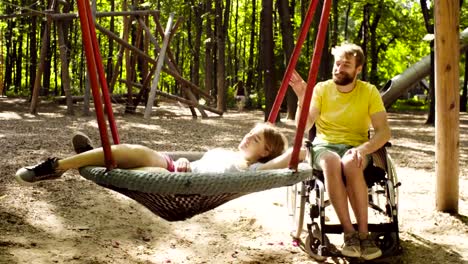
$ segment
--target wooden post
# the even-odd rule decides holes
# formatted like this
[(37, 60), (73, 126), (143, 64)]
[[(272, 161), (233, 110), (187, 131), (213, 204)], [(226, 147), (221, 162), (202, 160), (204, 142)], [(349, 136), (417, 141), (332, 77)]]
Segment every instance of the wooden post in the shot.
[(436, 166), (435, 170), (436, 174), (436, 210), (453, 213), (458, 213), (459, 185), (459, 93), (459, 0), (448, 1), (436, 0), (435, 3), (435, 77), (436, 111), (436, 120), (435, 140), (436, 148), (435, 152)]
[(171, 13), (169, 18), (168, 23), (166, 26), (165, 37), (164, 37), (162, 46), (158, 58), (156, 68), (155, 76), (153, 80), (152, 84), (145, 111), (144, 118), (147, 119), (151, 116), (150, 115), (156, 94), (156, 91), (159, 80), (161, 70), (164, 62), (165, 52), (167, 48), (169, 40), (170, 32), (172, 25), (174, 14), (175, 13)]
[[(119, 70), (122, 64), (124, 52), (125, 52), (125, 48), (124, 45), (121, 45), (118, 54), (117, 59), (112, 72), (113, 73), (109, 86), (110, 93), (113, 93), (115, 85), (117, 81), (120, 72)], [(133, 18), (132, 16), (128, 17), (123, 17), (123, 29), (122, 40), (126, 42), (128, 42), (129, 34), (129, 29), (131, 22)]]
[(64, 33), (65, 20), (56, 22), (58, 34), (59, 47), (61, 63), (62, 83), (63, 88), (66, 96), (67, 110), (67, 114), (74, 115), (73, 106), (72, 96), (70, 86), (70, 80), (67, 54), (67, 50)]
[[(182, 93), (185, 97), (194, 102), (195, 102), (195, 105), (198, 105), (198, 101), (196, 97), (191, 89), (186, 89), (186, 88), (182, 83)], [(178, 74), (180, 74), (180, 70), (176, 68), (175, 60), (171, 52), (170, 47), (168, 47), (166, 51), (167, 56), (172, 64), (168, 64), (169, 66), (174, 65), (173, 70)], [(158, 33), (164, 38), (164, 34), (162, 26), (159, 21), (158, 17), (157, 16), (153, 16), (156, 23), (156, 29)], [(180, 25), (182, 23), (182, 19), (179, 18), (176, 22), (176, 25), (174, 26), (172, 31), (169, 36), (169, 42), (173, 35), (174, 35), (175, 31)], [(192, 114), (192, 116), (195, 120), (197, 117), (196, 112), (193, 105), (189, 105), (189, 108)], [(208, 116), (202, 107), (197, 107), (197, 108), (202, 116), (202, 118), (207, 118)]]
[(37, 69), (36, 76), (34, 81), (34, 85), (30, 108), (30, 113), (33, 114), (37, 114), (37, 108), (39, 97), (39, 91), (41, 87), (42, 76), (43, 76), (45, 62), (48, 49), (48, 44), (50, 36), (51, 19), (47, 18), (47, 20), (45, 24), (44, 31), (42, 37), (42, 41), (40, 53), (40, 58), (39, 63)]

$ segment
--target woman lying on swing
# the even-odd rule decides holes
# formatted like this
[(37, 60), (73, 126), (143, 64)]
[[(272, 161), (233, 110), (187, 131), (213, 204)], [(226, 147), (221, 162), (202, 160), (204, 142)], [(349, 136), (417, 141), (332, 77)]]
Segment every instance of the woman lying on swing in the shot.
[[(229, 172), (237, 172), (249, 170), (266, 170), (284, 168), (288, 166), (291, 155), (292, 149), (287, 150), (287, 139), (277, 128), (270, 124), (266, 123), (256, 125), (251, 131), (244, 136), (236, 151), (218, 148), (207, 151), (201, 159), (191, 162), (184, 158), (173, 161), (169, 156), (141, 145), (121, 144), (112, 146), (112, 155), (118, 169), (132, 169), (144, 167), (156, 167), (165, 169), (171, 172), (220, 173)], [(66, 170), (89, 166), (105, 166), (103, 148), (93, 148), (91, 141), (85, 134), (76, 133), (71, 141), (77, 154), (63, 159), (52, 157), (36, 165), (22, 168), (17, 171), (16, 178), (20, 183), (33, 183), (39, 181), (59, 178)], [(302, 149), (300, 153), (300, 161), (305, 158), (306, 150)]]

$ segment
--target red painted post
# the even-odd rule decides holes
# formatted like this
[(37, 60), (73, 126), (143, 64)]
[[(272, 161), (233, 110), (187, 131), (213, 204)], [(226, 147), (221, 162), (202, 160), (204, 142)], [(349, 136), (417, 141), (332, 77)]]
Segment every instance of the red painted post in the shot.
[(85, 52), (87, 63), (88, 73), (90, 80), (96, 114), (105, 160), (106, 167), (109, 171), (115, 167), (115, 163), (112, 156), (111, 149), (107, 133), (107, 129), (106, 124), (104, 118), (104, 114), (100, 95), (99, 90), (99, 82), (97, 72), (96, 60), (94, 56), (93, 46), (91, 38), (91, 34), (88, 22), (88, 14), (86, 11), (86, 5), (85, 1), (89, 0), (78, 0), (77, 3), (81, 27)]
[(96, 35), (94, 20), (93, 19), (91, 7), (89, 1), (84, 1), (85, 7), (86, 7), (87, 19), (89, 27), (90, 33), (91, 42), (93, 46), (94, 56), (97, 68), (97, 71), (101, 86), (102, 96), (103, 94), (105, 108), (108, 119), (109, 124), (111, 131), (114, 144), (119, 144), (120, 141), (116, 126), (112, 108), (109, 92), (106, 77), (105, 79), (105, 74), (100, 53), (99, 46)]
[(282, 102), (286, 93), (292, 73), (295, 68), (298, 59), (304, 42), (311, 24), (318, 2), (318, 0), (312, 0), (309, 5), (303, 25), (302, 24), (300, 34), (290, 59), (284, 76), (282, 82), (271, 111), (268, 120), (271, 123), (275, 123)]
[(324, 47), (325, 39), (331, 5), (331, 0), (325, 0), (322, 12), (317, 36), (312, 60), (307, 82), (307, 86), (301, 111), (297, 129), (296, 132), (292, 155), (289, 165), (289, 168), (293, 169), (297, 169), (297, 165), (299, 161), (299, 153), (302, 143), (302, 139), (305, 129), (306, 122), (309, 111), (311, 98), (312, 98), (313, 90), (316, 83), (316, 79), (318, 74), (322, 52)]

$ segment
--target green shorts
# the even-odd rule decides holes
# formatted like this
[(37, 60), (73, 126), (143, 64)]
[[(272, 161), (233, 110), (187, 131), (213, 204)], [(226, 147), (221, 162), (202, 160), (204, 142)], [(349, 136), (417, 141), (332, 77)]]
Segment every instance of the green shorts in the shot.
[[(347, 151), (352, 148), (354, 146), (343, 144), (322, 143), (318, 143), (313, 145), (313, 165), (314, 169), (321, 170), (322, 170), (320, 163), (320, 156), (327, 152), (333, 152), (337, 154), (341, 157), (343, 157), (346, 152)], [(365, 164), (370, 164), (371, 159), (371, 155), (366, 155), (367, 163)]]

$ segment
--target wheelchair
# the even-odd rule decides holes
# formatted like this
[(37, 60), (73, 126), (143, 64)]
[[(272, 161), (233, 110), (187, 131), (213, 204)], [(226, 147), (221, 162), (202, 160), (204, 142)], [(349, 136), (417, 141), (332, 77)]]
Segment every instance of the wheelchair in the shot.
[[(321, 171), (313, 169), (310, 178), (294, 185), (287, 187), (287, 197), (288, 213), (294, 225), (291, 234), (294, 246), (299, 246), (315, 260), (322, 261), (329, 257), (344, 257), (330, 240), (330, 234), (342, 234), (343, 230), (337, 218), (337, 223), (332, 223), (326, 213), (334, 212), (326, 193), (323, 174)], [(372, 161), (364, 171), (364, 176), (368, 187), (369, 213), (369, 222), (368, 226), (371, 237), (382, 251), (381, 259), (400, 254), (402, 250), (399, 238), (398, 213), (398, 187), (402, 184), (398, 181), (394, 165), (390, 156), (385, 149), (392, 145), (388, 143), (372, 155)], [(312, 146), (311, 141), (306, 141), (306, 147), (312, 154)], [(356, 231), (358, 225), (354, 224)]]

